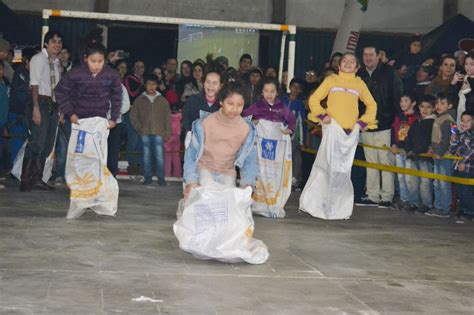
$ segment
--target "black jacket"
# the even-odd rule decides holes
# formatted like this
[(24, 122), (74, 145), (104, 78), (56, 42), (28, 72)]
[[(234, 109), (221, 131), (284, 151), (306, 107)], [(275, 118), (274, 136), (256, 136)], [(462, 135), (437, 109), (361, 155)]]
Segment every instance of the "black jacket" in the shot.
[(193, 95), (188, 98), (183, 108), (183, 125), (184, 133), (192, 130), (192, 124), (195, 120), (200, 118), (200, 111), (209, 112), (215, 112), (219, 110), (220, 106), (217, 99), (213, 105), (209, 106), (205, 98), (204, 91), (197, 95)]
[[(465, 94), (466, 100), (465, 107), (467, 112), (468, 111), (473, 112), (474, 110), (474, 78), (469, 76), (468, 81), (471, 87), (471, 91), (469, 93)], [(454, 100), (458, 101), (459, 97), (458, 98), (458, 94), (462, 85), (461, 81), (460, 83), (459, 83), (455, 85), (450, 85), (448, 88), (448, 92)]]
[[(394, 71), (392, 67), (385, 65), (381, 62), (379, 62), (377, 67), (372, 74), (371, 77), (365, 68), (366, 67), (360, 69), (357, 75), (361, 77), (368, 87), (377, 104), (377, 114), (376, 116), (378, 128), (370, 131), (381, 131), (391, 129), (395, 117), (399, 109), (399, 101), (403, 88), (402, 82), (398, 74)], [(362, 116), (365, 110), (365, 106), (358, 106)]]
[(20, 115), (24, 115), (27, 108), (32, 108), (32, 99), (31, 92), (29, 86), (30, 77), (29, 76), (29, 72), (23, 65), (15, 71), (11, 85), (10, 96), (9, 111)]
[[(435, 117), (433, 114), (430, 118), (426, 118), (415, 122), (409, 131), (408, 135), (408, 139), (405, 146), (405, 149), (407, 153), (411, 151), (417, 155), (423, 153), (427, 153), (431, 143), (432, 130)], [(419, 159), (429, 161), (433, 160), (430, 158), (415, 157), (415, 159)]]

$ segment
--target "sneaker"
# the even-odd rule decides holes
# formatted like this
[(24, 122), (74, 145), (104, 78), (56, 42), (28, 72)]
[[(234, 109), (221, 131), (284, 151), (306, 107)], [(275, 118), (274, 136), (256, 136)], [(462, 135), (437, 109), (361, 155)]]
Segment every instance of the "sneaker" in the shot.
[(6, 186), (2, 184), (0, 184), (0, 189), (5, 189)]
[(450, 217), (449, 213), (446, 213), (438, 209), (437, 209), (434, 208), (429, 211), (425, 213), (426, 215), (435, 217), (444, 218), (448, 218)]
[(395, 200), (392, 204), (393, 208), (398, 210), (403, 211), (409, 206), (408, 202), (406, 202), (399, 200), (397, 203)]
[(473, 221), (474, 216), (472, 215), (467, 214), (465, 213), (461, 213), (457, 218), (457, 219), (467, 222)]
[(150, 185), (154, 182), (153, 181), (151, 177), (145, 177), (144, 182), (143, 180), (143, 185)]
[(402, 211), (403, 211), (407, 213), (413, 213), (417, 212), (418, 208), (417, 206), (413, 204), (408, 204), (408, 203), (403, 207)]
[(422, 214), (426, 214), (430, 209), (430, 208), (424, 205), (423, 205), (419, 207), (415, 210), (418, 213)]
[(392, 202), (388, 201), (382, 201), (378, 204), (378, 208), (391, 208), (392, 206)]
[(164, 186), (168, 185), (167, 184), (164, 178), (158, 178), (158, 185), (163, 187)]
[(354, 205), (361, 206), (378, 206), (378, 203), (373, 201), (368, 198), (364, 198), (364, 197), (354, 203), (356, 204)]
[(58, 186), (62, 185), (66, 183), (64, 179), (65, 178), (63, 178), (59, 176), (60, 177), (56, 177), (52, 183), (54, 184), (52, 185)]

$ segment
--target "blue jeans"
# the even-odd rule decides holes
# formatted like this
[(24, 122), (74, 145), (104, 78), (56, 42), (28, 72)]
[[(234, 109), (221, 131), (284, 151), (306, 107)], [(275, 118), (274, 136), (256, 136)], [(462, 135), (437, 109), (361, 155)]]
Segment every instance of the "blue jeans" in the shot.
[[(431, 209), (433, 205), (433, 180), (426, 178), (419, 177), (415, 176), (407, 176), (406, 181), (407, 181), (408, 189), (412, 197), (408, 201), (418, 207), (422, 205)], [(413, 169), (426, 172), (433, 172), (433, 165), (430, 161), (420, 160), (415, 160), (407, 159), (407, 167)]]
[[(468, 185), (456, 184), (457, 188), (457, 194), (459, 202), (459, 207), (462, 212), (470, 215), (474, 215), (474, 186)], [(455, 170), (453, 176), (464, 178), (473, 178), (468, 173), (462, 172)]]
[(127, 133), (127, 142), (126, 146), (127, 156), (127, 160), (130, 166), (136, 167), (140, 165), (141, 161), (139, 156), (137, 153), (141, 152), (142, 142), (137, 132), (133, 127), (130, 120), (129, 113), (128, 113), (123, 116), (126, 127)]
[(64, 124), (59, 125), (55, 150), (56, 154), (56, 162), (55, 160), (56, 165), (55, 172), (56, 178), (62, 177), (64, 180), (65, 176), (65, 169), (67, 157), (67, 151), (68, 147), (69, 139), (71, 135), (71, 123), (69, 120), (65, 120)]
[[(408, 184), (407, 183), (409, 175), (401, 174), (397, 174), (397, 175), (399, 187), (400, 199), (403, 202), (409, 202), (414, 197), (410, 198), (409, 194), (410, 192), (408, 188)], [(396, 166), (399, 167), (404, 168), (408, 168), (408, 164), (409, 164), (405, 155), (396, 154), (395, 159), (396, 157)]]
[(10, 137), (9, 141), (10, 157), (10, 165), (13, 165), (17, 154), (26, 139), (26, 128), (23, 122), (18, 120), (18, 114), (10, 112), (8, 115), (8, 129)]
[(164, 169), (164, 160), (163, 139), (161, 136), (155, 135), (142, 135), (141, 139), (143, 143), (143, 155), (144, 177), (147, 178), (152, 178), (152, 148), (154, 151), (154, 155), (156, 162), (156, 171), (158, 178), (165, 178)]
[(3, 138), (3, 134), (5, 126), (6, 125), (0, 125), (0, 172), (1, 172), (6, 169), (7, 165), (5, 158), (4, 160), (4, 155), (5, 139)]
[[(452, 201), (451, 184), (450, 182), (438, 180), (434, 180), (434, 194), (435, 196), (434, 207), (444, 213), (449, 214), (451, 203)], [(452, 160), (434, 160), (434, 173), (444, 175), (450, 176), (452, 173)]]

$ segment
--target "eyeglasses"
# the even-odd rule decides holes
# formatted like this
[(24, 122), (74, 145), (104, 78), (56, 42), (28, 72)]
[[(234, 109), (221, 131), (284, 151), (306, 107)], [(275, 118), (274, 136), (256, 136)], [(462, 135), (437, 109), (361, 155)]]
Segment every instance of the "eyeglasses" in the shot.
[(315, 76), (316, 75), (315, 72), (313, 72), (309, 71), (311, 72), (306, 72), (306, 75)]

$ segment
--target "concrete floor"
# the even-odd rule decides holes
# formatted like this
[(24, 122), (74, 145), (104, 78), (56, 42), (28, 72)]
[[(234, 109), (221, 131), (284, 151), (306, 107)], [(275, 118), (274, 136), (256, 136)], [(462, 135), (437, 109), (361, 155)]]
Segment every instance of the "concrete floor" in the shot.
[[(458, 224), (454, 221), (418, 215), (405, 215), (390, 209), (356, 208), (352, 220), (335, 222), (318, 220), (297, 211), (298, 195), (293, 195), (287, 207), (288, 219), (274, 220), (256, 217), (256, 237), (267, 243), (271, 256), (265, 265), (231, 264), (198, 260), (180, 250), (172, 231), (177, 201), (180, 196), (180, 185), (176, 182), (165, 188), (144, 188), (138, 183), (122, 181), (118, 217), (98, 217), (90, 212), (75, 222), (64, 219), (69, 204), (65, 187), (56, 192), (23, 194), (18, 192), (18, 184), (8, 180), (6, 189), (0, 191), (0, 314), (324, 314), (474, 314), (474, 223)], [(131, 301), (141, 296), (163, 301), (156, 303)]]

